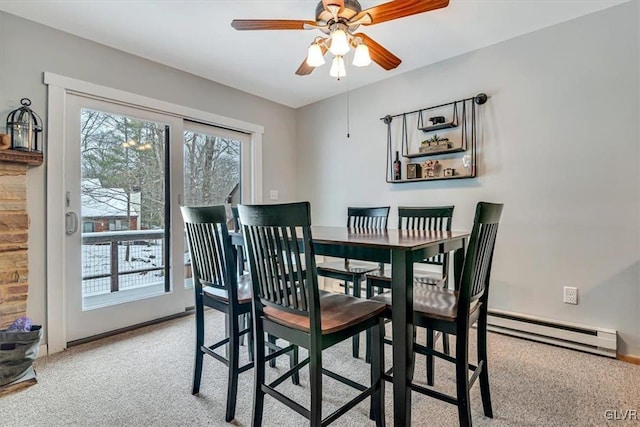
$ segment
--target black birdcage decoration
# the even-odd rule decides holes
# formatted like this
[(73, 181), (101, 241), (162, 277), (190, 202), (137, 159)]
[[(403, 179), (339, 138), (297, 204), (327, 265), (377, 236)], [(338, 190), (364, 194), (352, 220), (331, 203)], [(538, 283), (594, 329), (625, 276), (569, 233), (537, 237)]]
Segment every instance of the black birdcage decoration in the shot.
[(27, 98), (22, 98), (20, 102), (23, 106), (9, 113), (6, 123), (6, 130), (11, 139), (11, 149), (15, 150), (26, 151), (41, 152), (42, 148), (40, 144), (39, 135), (42, 131), (42, 122), (40, 118), (34, 111), (29, 108), (31, 101)]

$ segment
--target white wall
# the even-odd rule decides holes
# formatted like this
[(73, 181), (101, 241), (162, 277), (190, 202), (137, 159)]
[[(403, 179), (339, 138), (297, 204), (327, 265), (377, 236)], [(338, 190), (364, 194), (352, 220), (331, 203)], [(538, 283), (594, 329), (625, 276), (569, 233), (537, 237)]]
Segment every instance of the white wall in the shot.
[[(216, 114), (264, 126), (263, 147), (263, 196), (271, 189), (278, 189), (282, 200), (292, 199), (297, 194), (295, 172), (290, 166), (295, 163), (295, 110), (207, 80), (28, 21), (0, 11), (0, 117), (3, 123), (9, 111), (17, 107), (22, 96), (32, 100), (32, 108), (46, 121), (46, 87), (43, 83), (43, 72), (47, 71), (81, 80), (135, 93)], [(28, 208), (31, 221), (29, 236), (29, 285), (28, 314), (36, 323), (46, 325), (45, 242), (46, 195), (45, 191), (46, 164), (28, 171)], [(2, 123), (0, 131), (5, 131)]]
[[(351, 139), (346, 139), (346, 102), (343, 94), (299, 109), (296, 117), (299, 157), (299, 196), (312, 202), (314, 224), (343, 225), (348, 205), (417, 205), (455, 204), (454, 229), (470, 229), (475, 203), (481, 200), (505, 203), (493, 268), (490, 303), (491, 307), (616, 329), (619, 333), (619, 353), (640, 355), (640, 256), (639, 101), (638, 2), (632, 2), (498, 44), (350, 92)], [(479, 154), (479, 178), (469, 180), (389, 184), (385, 183), (386, 128), (379, 118), (471, 96), (484, 91), (492, 97), (484, 107), (484, 133)], [(580, 303), (576, 307), (561, 303), (563, 285), (579, 286)], [(397, 224), (394, 215), (389, 224)]]

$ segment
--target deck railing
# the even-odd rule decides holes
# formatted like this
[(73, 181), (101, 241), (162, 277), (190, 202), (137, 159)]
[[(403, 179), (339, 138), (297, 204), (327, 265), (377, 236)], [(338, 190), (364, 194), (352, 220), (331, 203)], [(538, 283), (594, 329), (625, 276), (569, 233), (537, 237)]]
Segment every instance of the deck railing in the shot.
[(96, 293), (115, 292), (120, 290), (156, 284), (164, 281), (165, 270), (164, 259), (164, 230), (125, 230), (121, 231), (82, 233), (83, 295)]

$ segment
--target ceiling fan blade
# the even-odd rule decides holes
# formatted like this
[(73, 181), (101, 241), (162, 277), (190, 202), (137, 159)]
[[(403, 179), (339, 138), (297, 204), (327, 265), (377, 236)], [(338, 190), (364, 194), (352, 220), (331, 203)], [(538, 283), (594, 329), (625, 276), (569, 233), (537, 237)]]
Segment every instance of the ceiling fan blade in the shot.
[(305, 59), (298, 68), (295, 73), (296, 75), (303, 76), (311, 74), (315, 68), (310, 66), (306, 63), (306, 57)]
[[(304, 60), (294, 74), (302, 76), (307, 75), (308, 75), (312, 73), (316, 67), (312, 67), (307, 64), (307, 59), (305, 56), (305, 60)], [(327, 53), (327, 48), (324, 46), (320, 46), (321, 48), (322, 54), (323, 56)]]
[(329, 10), (328, 7), (330, 5), (334, 5), (339, 6), (339, 11), (342, 11), (344, 8), (344, 0), (322, 0), (322, 3), (325, 10)]
[(369, 53), (372, 60), (386, 70), (390, 70), (399, 66), (402, 61), (392, 53), (367, 35), (363, 33), (356, 33), (353, 37), (360, 37), (364, 43), (369, 49)]
[(317, 26), (316, 21), (292, 20), (264, 20), (258, 19), (254, 20), (250, 19), (237, 19), (232, 21), (231, 26), (237, 30), (301, 30), (306, 29), (305, 26)]
[(350, 21), (355, 21), (364, 17), (368, 14), (371, 18), (371, 22), (363, 21), (362, 25), (372, 25), (408, 16), (442, 8), (448, 6), (450, 0), (394, 0), (362, 11)]

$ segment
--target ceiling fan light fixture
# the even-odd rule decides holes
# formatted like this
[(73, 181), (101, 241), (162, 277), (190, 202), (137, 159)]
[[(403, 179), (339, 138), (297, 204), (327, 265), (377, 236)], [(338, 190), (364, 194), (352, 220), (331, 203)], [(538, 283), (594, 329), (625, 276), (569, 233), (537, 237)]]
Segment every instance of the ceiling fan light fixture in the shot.
[(339, 79), (346, 76), (346, 70), (345, 66), (344, 59), (340, 54), (334, 57), (330, 71), (330, 76)]
[(354, 57), (352, 64), (355, 66), (360, 67), (369, 66), (372, 61), (369, 53), (369, 49), (363, 42), (357, 45), (355, 52)]
[(318, 67), (326, 63), (322, 52), (322, 48), (316, 43), (312, 43), (309, 48), (306, 63), (311, 67)]
[(342, 56), (349, 52), (350, 48), (347, 34), (342, 28), (337, 28), (332, 32), (330, 37), (331, 41), (329, 50), (333, 55), (338, 56)]

